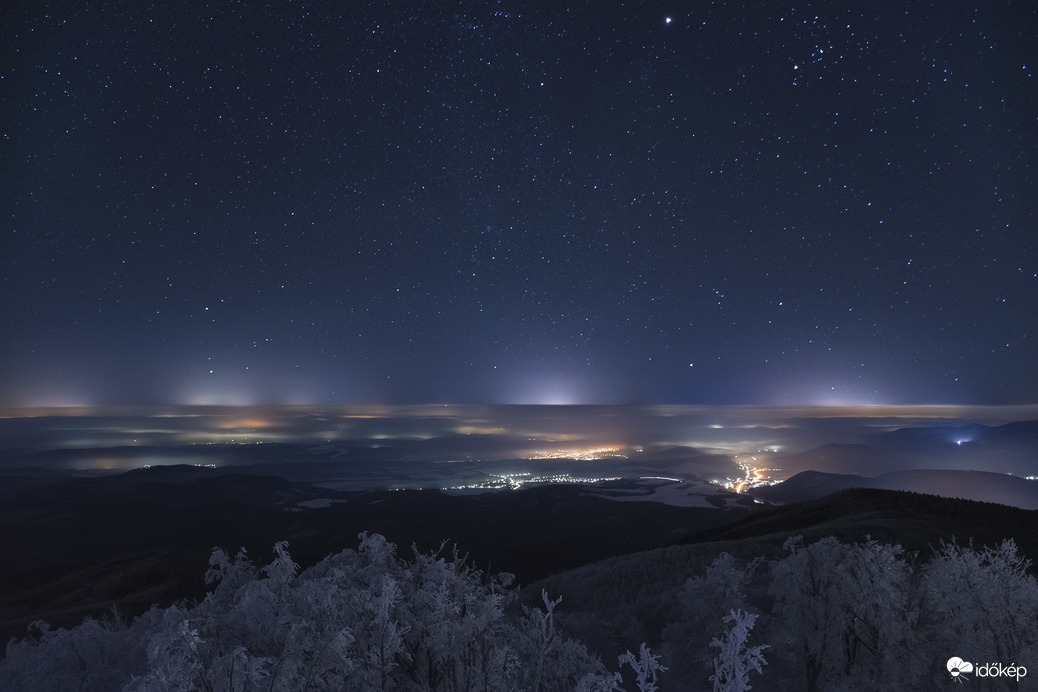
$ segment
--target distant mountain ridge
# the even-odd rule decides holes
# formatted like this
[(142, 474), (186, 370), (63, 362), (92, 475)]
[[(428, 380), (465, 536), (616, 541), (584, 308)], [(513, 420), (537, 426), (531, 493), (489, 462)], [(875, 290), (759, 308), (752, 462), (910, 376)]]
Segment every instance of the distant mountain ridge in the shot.
[(805, 451), (781, 456), (774, 463), (785, 471), (794, 473), (823, 469), (830, 474), (848, 474), (873, 475), (911, 466), (910, 460), (898, 452), (878, 449), (865, 444), (830, 443)]
[(830, 473), (811, 470), (798, 473), (780, 484), (753, 489), (752, 495), (771, 502), (790, 503), (816, 499), (844, 490), (855, 488), (866, 488), (904, 491), (1007, 505), (1024, 509), (1038, 509), (1038, 482), (1006, 474), (981, 471), (915, 469), (888, 472), (875, 476)]
[(865, 444), (876, 451), (877, 455), (888, 454), (898, 456), (902, 462), (887, 470), (921, 468), (937, 469), (982, 470), (1013, 474), (1019, 476), (1038, 475), (1038, 421), (1020, 421), (997, 426), (987, 426), (979, 424), (906, 428), (878, 434), (865, 440)]
[(974, 423), (965, 425), (922, 427), (907, 427), (879, 434), (869, 440), (869, 444), (874, 446), (903, 448), (924, 446), (928, 447), (939, 446), (949, 447), (960, 443), (971, 443), (989, 445), (1004, 445), (1027, 444), (1034, 446), (1038, 445), (1038, 421), (1020, 421), (997, 426), (990, 426)]
[(874, 434), (857, 443), (831, 443), (803, 451), (768, 457), (768, 464), (780, 469), (787, 480), (779, 486), (754, 490), (755, 496), (777, 502), (791, 502), (820, 497), (846, 488), (863, 487), (911, 491), (997, 503), (1038, 510), (1038, 483), (1026, 482), (1025, 477), (1038, 475), (1038, 421), (1021, 421), (993, 427), (977, 424), (901, 428)]

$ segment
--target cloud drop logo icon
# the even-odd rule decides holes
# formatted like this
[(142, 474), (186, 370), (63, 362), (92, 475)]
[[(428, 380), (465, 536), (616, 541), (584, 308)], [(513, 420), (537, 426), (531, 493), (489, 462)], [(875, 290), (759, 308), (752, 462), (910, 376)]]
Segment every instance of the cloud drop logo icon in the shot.
[(971, 673), (974, 671), (974, 667), (972, 663), (965, 661), (958, 657), (953, 657), (948, 660), (946, 665), (948, 671), (953, 678), (960, 682), (967, 678), (960, 677), (967, 673)]

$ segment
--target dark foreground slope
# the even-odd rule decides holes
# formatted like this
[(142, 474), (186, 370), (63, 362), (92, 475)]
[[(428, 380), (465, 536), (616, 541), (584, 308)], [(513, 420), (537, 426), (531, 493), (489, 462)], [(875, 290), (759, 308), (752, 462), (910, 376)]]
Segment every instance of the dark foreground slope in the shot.
[(918, 552), (925, 559), (940, 542), (960, 542), (972, 540), (979, 545), (992, 545), (1008, 538), (1014, 539), (1022, 553), (1033, 559), (1038, 556), (1038, 512), (999, 504), (941, 497), (928, 494), (868, 488), (844, 489), (820, 498), (768, 509), (754, 515), (737, 518), (723, 526), (708, 528), (691, 534), (684, 542), (697, 544), (718, 543), (732, 544), (730, 552), (756, 556), (779, 552), (786, 538), (801, 534), (808, 543), (827, 536), (834, 536), (844, 542), (858, 542), (871, 538), (882, 543), (901, 544), (906, 550)]
[(381, 533), (404, 549), (414, 543), (422, 550), (435, 549), (448, 539), (458, 545), (480, 569), (515, 573), (520, 583), (612, 556), (666, 545), (695, 530), (726, 522), (732, 513), (703, 508), (679, 508), (651, 502), (616, 502), (589, 495), (576, 486), (551, 486), (484, 495), (452, 496), (433, 491), (338, 493), (273, 477), (228, 473), (187, 466), (144, 469), (115, 476), (46, 483), (10, 481), (0, 486), (0, 556), (6, 568), (0, 573), (0, 638), (24, 634), (27, 623), (42, 618), (56, 625), (68, 625), (116, 606), (127, 614), (139, 613), (153, 603), (167, 605), (180, 598), (197, 598), (204, 594), (203, 576), (212, 547), (218, 546), (232, 552), (243, 546), (257, 562), (266, 562), (276, 541), (287, 540), (294, 559), (305, 567), (334, 552), (357, 545), (359, 532)]
[(580, 607), (592, 609), (637, 601), (649, 590), (658, 595), (679, 588), (691, 574), (700, 572), (723, 551), (744, 560), (785, 556), (784, 544), (790, 537), (801, 536), (808, 545), (830, 535), (845, 543), (857, 543), (871, 539), (881, 543), (899, 545), (925, 562), (943, 542), (991, 547), (1012, 538), (1022, 555), (1038, 563), (1038, 511), (1020, 509), (997, 504), (945, 498), (931, 495), (876, 489), (847, 489), (819, 499), (749, 513), (729, 514), (726, 522), (711, 527), (690, 529), (681, 539), (666, 547), (609, 559), (546, 578), (536, 584), (557, 592), (575, 594)]
[(294, 559), (306, 568), (330, 553), (356, 546), (358, 532), (381, 533), (404, 549), (412, 543), (428, 551), (450, 538), (480, 569), (515, 573), (523, 585), (558, 573), (552, 588), (573, 603), (583, 591), (587, 598), (622, 601), (646, 586), (658, 592), (682, 583), (693, 564), (700, 566), (724, 549), (741, 557), (780, 555), (785, 538), (802, 533), (809, 540), (832, 534), (847, 542), (868, 536), (926, 554), (938, 541), (974, 539), (978, 544), (992, 544), (1011, 536), (1032, 560), (1038, 553), (1038, 513), (996, 505), (879, 490), (848, 490), (826, 498), (775, 508), (728, 510), (674, 507), (652, 502), (616, 502), (590, 495), (578, 486), (552, 486), (482, 495), (452, 496), (430, 490), (345, 494), (271, 477), (166, 467), (101, 478), (43, 484), (4, 484), (0, 496), (0, 630), (3, 639), (24, 634), (26, 625), (39, 617), (57, 625), (68, 625), (116, 606), (126, 614), (204, 594), (203, 576), (212, 546), (233, 550), (244, 546), (256, 562), (267, 562), (274, 541), (287, 540)]
[[(903, 546), (907, 563), (921, 565), (929, 562), (944, 542), (981, 548), (999, 546), (1006, 538), (1015, 541), (1020, 554), (1033, 563), (1038, 559), (1038, 512), (1001, 505), (904, 492), (874, 489), (848, 489), (822, 498), (735, 516), (723, 525), (691, 531), (678, 544), (612, 558), (551, 576), (532, 585), (534, 590), (564, 595), (563, 621), (568, 630), (608, 660), (643, 641), (660, 645), (670, 665), (680, 666), (684, 654), (674, 648), (674, 625), (682, 616), (682, 603), (703, 597), (698, 593), (690, 597), (684, 589), (690, 577), (702, 575), (717, 557), (726, 552), (742, 565), (751, 565), (757, 557), (776, 562), (790, 555), (783, 545), (792, 537), (802, 536), (805, 546), (831, 536), (846, 545), (863, 543), (870, 538), (880, 544)], [(754, 685), (754, 689), (804, 689), (799, 687)], [(765, 637), (753, 643), (769, 643)], [(662, 689), (686, 689), (666, 685)], [(675, 667), (672, 677), (681, 678)], [(753, 612), (765, 612), (758, 606)]]

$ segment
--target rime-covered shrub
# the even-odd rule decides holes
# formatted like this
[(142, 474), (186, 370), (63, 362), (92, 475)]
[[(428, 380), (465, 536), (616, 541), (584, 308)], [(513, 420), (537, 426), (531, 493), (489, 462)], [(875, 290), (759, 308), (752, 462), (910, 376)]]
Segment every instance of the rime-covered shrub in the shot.
[[(848, 545), (830, 537), (809, 545), (791, 538), (781, 559), (743, 562), (723, 553), (701, 575), (693, 575), (681, 590), (658, 595), (668, 600), (670, 617), (656, 655), (646, 646), (620, 657), (621, 672), (609, 672), (584, 645), (562, 633), (556, 618), (562, 599), (542, 591), (538, 608), (522, 605), (509, 575), (487, 576), (446, 546), (430, 554), (414, 550), (405, 558), (381, 535), (361, 534), (360, 548), (335, 554), (301, 572), (283, 543), (275, 544), (273, 561), (260, 568), (242, 551), (233, 556), (214, 549), (206, 577), (212, 589), (202, 602), (153, 609), (129, 623), (116, 616), (57, 631), (37, 622), (26, 639), (9, 643), (0, 666), (0, 690), (204, 690), (226, 692), (250, 690), (374, 690), (504, 692), (662, 690), (747, 690), (759, 683), (762, 689), (821, 691), (930, 689), (949, 684), (946, 663), (953, 656), (975, 663), (1021, 664), (1038, 646), (1038, 584), (1011, 541), (981, 549), (942, 543), (929, 563), (918, 563), (897, 547), (870, 541)], [(1000, 689), (999, 682), (973, 677), (968, 680), (976, 690)]]
[(0, 690), (33, 690), (41, 692), (62, 692), (66, 690), (81, 690), (85, 692), (104, 692), (121, 689), (128, 683), (133, 672), (144, 668), (147, 661), (146, 642), (151, 632), (160, 626), (161, 610), (153, 609), (129, 625), (115, 613), (104, 619), (88, 619), (78, 626), (70, 629), (52, 629), (44, 622), (34, 622), (26, 639), (9, 642), (0, 669)]
[(714, 692), (745, 692), (751, 688), (750, 672), (762, 673), (766, 662), (763, 652), (767, 645), (747, 646), (750, 631), (753, 627), (758, 616), (734, 608), (723, 620), (731, 626), (722, 637), (713, 639), (710, 646), (719, 650), (713, 661), (714, 673), (711, 677)]
[(214, 587), (201, 603), (153, 610), (133, 623), (87, 621), (75, 628), (51, 631), (42, 625), (35, 637), (10, 644), (0, 670), (0, 689), (67, 690), (207, 690), (233, 692), (248, 690), (548, 690), (575, 689), (583, 679), (609, 678), (603, 666), (584, 646), (556, 631), (552, 614), (559, 601), (544, 596), (545, 611), (520, 607), (509, 575), (486, 576), (455, 553), (413, 551), (411, 559), (403, 559), (382, 536), (362, 534), (358, 551), (346, 550), (301, 573), (282, 542), (274, 546), (274, 561), (258, 569), (242, 550), (234, 557), (214, 549), (205, 579)]
[[(943, 682), (947, 680), (943, 664), (952, 656), (959, 656), (975, 664), (996, 662), (1006, 666), (1030, 662), (1038, 648), (1038, 581), (1028, 572), (1031, 562), (1018, 554), (1015, 542), (1007, 540), (996, 546), (980, 548), (942, 543), (931, 561), (922, 568), (920, 584), (920, 622), (928, 647), (924, 655)], [(984, 680), (972, 676), (970, 684), (999, 689), (1007, 688), (1004, 680)]]
[(789, 555), (772, 566), (772, 591), (776, 599), (774, 624), (781, 643), (788, 646), (788, 654), (798, 660), (807, 690), (831, 689), (836, 690), (890, 686), (890, 670), (899, 670), (898, 683), (912, 687), (912, 676), (919, 666), (910, 666), (905, 658), (914, 640), (914, 612), (910, 606), (910, 567), (903, 559), (901, 547), (880, 544), (870, 540), (861, 544), (844, 544), (830, 536), (806, 547), (798, 537), (785, 542)]

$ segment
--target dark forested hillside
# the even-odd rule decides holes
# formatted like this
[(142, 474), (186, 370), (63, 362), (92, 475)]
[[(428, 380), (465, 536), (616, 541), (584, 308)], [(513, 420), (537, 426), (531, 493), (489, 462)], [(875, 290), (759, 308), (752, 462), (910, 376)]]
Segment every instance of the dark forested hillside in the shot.
[[(458, 545), (463, 562), (486, 575), (502, 572), (518, 574), (519, 601), (536, 607), (541, 590), (564, 599), (554, 616), (564, 631), (608, 663), (646, 641), (671, 669), (660, 689), (682, 689), (710, 672), (709, 632), (719, 638), (753, 630), (778, 651), (799, 651), (789, 613), (808, 613), (809, 595), (796, 590), (796, 576), (811, 565), (827, 564), (821, 602), (894, 604), (867, 615), (875, 628), (867, 634), (893, 647), (924, 646), (914, 618), (937, 616), (926, 627), (957, 627), (969, 615), (924, 602), (939, 579), (943, 590), (960, 589), (947, 570), (966, 570), (983, 590), (995, 619), (975, 624), (971, 641), (987, 655), (1013, 655), (1027, 641), (1026, 628), (1003, 602), (1015, 598), (1032, 610), (1036, 600), (1029, 562), (1038, 554), (1038, 511), (920, 494), (860, 488), (785, 506), (728, 509), (679, 508), (652, 502), (616, 502), (591, 495), (577, 486), (554, 486), (459, 497), (429, 490), (343, 494), (271, 477), (166, 469), (53, 483), (30, 482), (7, 494), (0, 513), (0, 548), (8, 567), (0, 578), (3, 637), (24, 636), (28, 622), (43, 618), (54, 626), (71, 626), (114, 605), (127, 617), (180, 601), (182, 610), (154, 611), (139, 625), (152, 637), (165, 637), (162, 617), (211, 618), (189, 605), (205, 598), (204, 568), (215, 545), (232, 552), (243, 546), (252, 558), (266, 563), (276, 541), (288, 541), (293, 563), (304, 569), (357, 543), (362, 530), (383, 535), (405, 550), (412, 542), (422, 551), (439, 550), (446, 538)], [(906, 664), (894, 655), (839, 654), (819, 648), (816, 658), (771, 659), (768, 678), (754, 689), (785, 689), (853, 675), (879, 685), (884, 666)], [(867, 636), (819, 612), (810, 625), (836, 639)], [(114, 643), (132, 632), (116, 621), (100, 628)], [(865, 567), (886, 560), (892, 564), (888, 582)], [(494, 645), (513, 653), (527, 645), (506, 638)], [(1012, 640), (983, 638), (999, 628), (1015, 633)], [(272, 581), (238, 586), (265, 594)], [(66, 635), (36, 634), (48, 647)], [(375, 573), (363, 578), (366, 589), (379, 589)], [(957, 596), (969, 603), (982, 596), (968, 589)], [(317, 582), (291, 582), (293, 589), (311, 590)], [(927, 648), (931, 670), (942, 652)], [(270, 577), (266, 569), (249, 571), (249, 579)], [(92, 637), (89, 629), (77, 628), (69, 637)], [(30, 662), (36, 649), (17, 649)], [(881, 591), (857, 594), (863, 583)], [(731, 609), (744, 609), (737, 619), (726, 620)], [(902, 629), (890, 629), (889, 618), (900, 619)], [(923, 683), (933, 676), (920, 673), (911, 679)], [(144, 672), (144, 661), (125, 664)], [(944, 635), (942, 646), (956, 643)]]
[(745, 542), (753, 545), (747, 550), (734, 550), (759, 555), (770, 546), (771, 551), (778, 551), (784, 539), (791, 535), (801, 534), (810, 539), (831, 535), (847, 541), (862, 540), (869, 536), (876, 540), (901, 544), (907, 549), (925, 554), (941, 540), (973, 540), (979, 543), (992, 544), (1008, 538), (1014, 539), (1026, 555), (1038, 558), (1038, 512), (1000, 504), (942, 497), (928, 494), (868, 488), (850, 488), (818, 498), (773, 508), (747, 516), (733, 517), (731, 522), (692, 534), (685, 539), (686, 543), (727, 542)]
[(453, 496), (434, 491), (341, 493), (267, 476), (222, 473), (193, 467), (156, 467), (108, 477), (26, 484), (7, 494), (0, 506), (0, 551), (6, 567), (0, 578), (0, 637), (22, 634), (30, 621), (40, 618), (64, 625), (115, 606), (128, 613), (138, 613), (153, 603), (167, 604), (184, 597), (199, 598), (205, 590), (199, 575), (213, 545), (235, 550), (240, 546), (262, 559), (276, 541), (289, 541), (294, 558), (305, 567), (356, 543), (360, 531), (374, 531), (405, 547), (415, 542), (423, 551), (435, 548), (445, 539), (459, 543), (482, 568), (514, 573), (522, 583), (607, 557), (669, 544), (685, 533), (726, 522), (735, 511), (676, 507), (650, 502), (616, 502), (589, 495), (576, 486), (551, 486), (481, 495)]
[[(690, 689), (689, 681), (705, 681), (710, 674), (711, 637), (722, 637), (722, 620), (733, 607), (760, 614), (753, 643), (769, 643), (767, 675), (753, 683), (753, 690), (815, 690), (832, 689), (932, 689), (946, 682), (945, 662), (954, 653), (986, 661), (1029, 658), (1038, 614), (1038, 586), (1034, 578), (1038, 544), (1038, 512), (985, 503), (882, 490), (853, 489), (815, 500), (744, 515), (723, 525), (691, 533), (679, 544), (605, 560), (543, 579), (534, 585), (565, 596), (567, 606), (560, 614), (562, 626), (607, 660), (641, 641), (650, 642), (671, 670), (661, 681), (661, 691)], [(888, 639), (847, 644), (863, 636), (852, 623), (866, 623), (876, 637), (886, 628)], [(1004, 681), (968, 678), (974, 689), (1014, 689)], [(880, 670), (898, 666), (903, 672), (898, 680), (886, 679)], [(819, 646), (805, 661), (803, 646)], [(906, 647), (914, 656), (895, 660)]]

